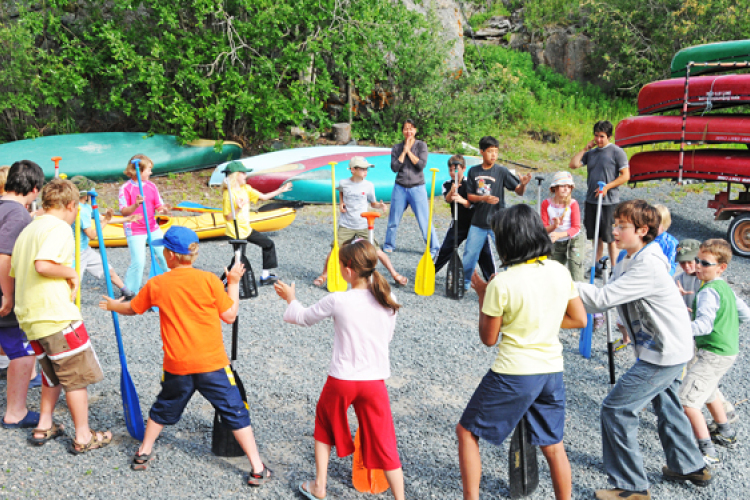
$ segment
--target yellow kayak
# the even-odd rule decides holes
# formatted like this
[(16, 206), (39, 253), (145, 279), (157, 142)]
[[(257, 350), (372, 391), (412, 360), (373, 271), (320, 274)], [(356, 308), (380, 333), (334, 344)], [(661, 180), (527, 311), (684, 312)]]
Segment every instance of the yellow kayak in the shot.
[[(196, 232), (200, 240), (225, 236), (226, 222), (222, 213), (218, 212), (205, 212), (195, 216), (175, 216), (157, 215), (156, 218), (161, 230), (164, 232), (173, 225), (188, 227)], [(280, 230), (285, 228), (293, 222), (296, 216), (296, 210), (286, 207), (264, 212), (250, 212), (250, 219), (253, 230), (260, 232), (267, 232)], [(106, 247), (120, 247), (127, 246), (124, 229), (121, 223), (111, 223), (102, 228)], [(92, 239), (89, 243), (91, 247), (98, 248), (99, 244), (98, 239)]]

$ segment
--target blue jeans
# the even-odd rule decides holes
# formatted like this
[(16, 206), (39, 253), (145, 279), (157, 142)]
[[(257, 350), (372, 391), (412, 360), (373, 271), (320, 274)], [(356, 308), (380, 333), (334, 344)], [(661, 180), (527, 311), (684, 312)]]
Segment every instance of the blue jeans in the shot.
[[(131, 262), (126, 272), (124, 282), (127, 288), (136, 294), (141, 286), (145, 264), (145, 259), (147, 234), (126, 237), (128, 247), (130, 251)], [(163, 253), (163, 246), (154, 246), (153, 249), (160, 267), (166, 272), (168, 269)], [(162, 229), (157, 229), (151, 232), (152, 240), (159, 239), (163, 237)]]
[[(429, 203), (426, 190), (425, 185), (421, 185), (408, 188), (395, 184), (392, 191), (388, 222), (385, 240), (382, 250), (391, 251), (395, 249), (396, 235), (400, 221), (407, 206), (411, 206), (423, 235), (425, 242), (427, 241), (429, 220)], [(430, 242), (431, 254), (436, 255), (439, 250), (440, 246), (433, 227), (431, 231)]]
[(658, 421), (658, 433), (669, 469), (680, 474), (687, 474), (703, 468), (704, 462), (693, 433), (691, 425), (684, 412), (678, 396), (685, 365), (659, 366), (638, 360), (626, 374), (622, 376), (602, 404), (601, 421), (604, 466), (611, 484), (620, 489), (635, 491), (647, 490), (649, 485), (638, 443), (639, 412), (651, 402)]
[(479, 258), (482, 249), (487, 241), (488, 234), (494, 243), (495, 237), (494, 232), (490, 229), (484, 229), (471, 225), (466, 239), (464, 253), (462, 261), (464, 268), (465, 290), (470, 289), (471, 279)]

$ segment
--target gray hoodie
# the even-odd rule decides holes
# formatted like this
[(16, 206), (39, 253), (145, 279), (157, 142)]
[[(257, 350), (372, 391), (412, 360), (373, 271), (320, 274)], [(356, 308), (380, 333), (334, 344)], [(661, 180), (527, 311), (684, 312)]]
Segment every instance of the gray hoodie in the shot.
[(672, 366), (688, 362), (693, 357), (694, 349), (690, 317), (678, 289), (669, 274), (667, 260), (658, 244), (651, 242), (630, 258), (626, 257), (615, 265), (611, 281), (602, 289), (590, 284), (576, 283), (580, 297), (588, 313), (603, 312), (615, 306), (635, 345), (636, 356), (643, 361), (662, 366)]

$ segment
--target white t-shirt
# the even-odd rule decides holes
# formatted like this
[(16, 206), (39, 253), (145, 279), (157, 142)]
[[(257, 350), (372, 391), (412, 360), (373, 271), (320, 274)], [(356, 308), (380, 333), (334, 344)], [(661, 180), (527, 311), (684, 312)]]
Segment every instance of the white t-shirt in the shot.
[(342, 179), (339, 184), (339, 188), (346, 211), (341, 213), (340, 226), (351, 229), (368, 229), (367, 220), (359, 214), (367, 211), (369, 204), (376, 201), (374, 186), (371, 182), (364, 180), (356, 183), (350, 179)]

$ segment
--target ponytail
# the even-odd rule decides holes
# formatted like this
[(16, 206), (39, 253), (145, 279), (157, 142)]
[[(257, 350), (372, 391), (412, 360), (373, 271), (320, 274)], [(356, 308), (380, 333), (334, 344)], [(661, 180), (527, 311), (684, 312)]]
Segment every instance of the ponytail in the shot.
[(371, 279), (369, 282), (369, 288), (379, 304), (385, 308), (391, 309), (395, 314), (401, 306), (396, 302), (391, 294), (390, 286), (386, 279), (375, 269), (372, 274)]

